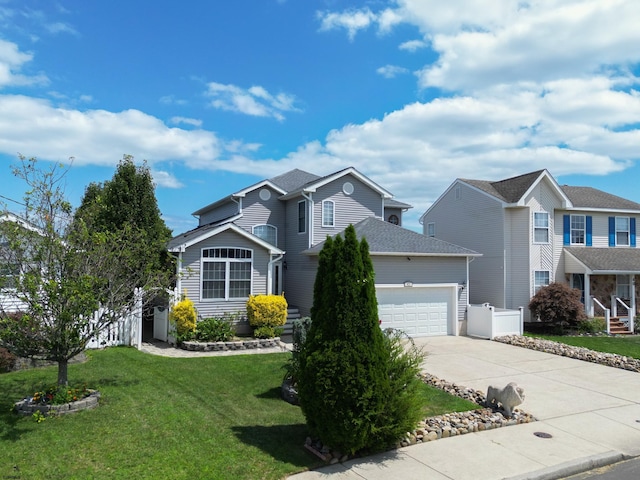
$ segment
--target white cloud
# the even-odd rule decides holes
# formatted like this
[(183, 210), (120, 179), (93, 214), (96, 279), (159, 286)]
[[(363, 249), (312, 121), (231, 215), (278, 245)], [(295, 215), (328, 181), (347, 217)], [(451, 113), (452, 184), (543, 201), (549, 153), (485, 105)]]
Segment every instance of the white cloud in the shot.
[(375, 23), (378, 17), (369, 8), (359, 10), (352, 10), (340, 13), (328, 12), (318, 12), (317, 15), (321, 22), (320, 31), (326, 31), (341, 28), (346, 29), (350, 40), (353, 40), (356, 34), (360, 30), (367, 29), (371, 24)]
[(162, 187), (175, 189), (182, 188), (184, 185), (173, 175), (168, 172), (164, 171), (156, 170), (152, 170), (152, 176), (154, 181), (156, 185)]
[(44, 84), (48, 83), (47, 77), (41, 74), (32, 76), (24, 75), (19, 73), (24, 65), (32, 60), (33, 54), (21, 52), (16, 44), (11, 42), (0, 39), (0, 88), (10, 86)]
[(402, 43), (399, 45), (399, 49), (414, 52), (420, 49), (425, 48), (429, 45), (425, 41), (421, 40), (411, 40)]
[(263, 86), (253, 86), (248, 89), (244, 89), (235, 85), (210, 82), (206, 94), (214, 99), (211, 102), (211, 106), (218, 109), (240, 113), (252, 116), (265, 117), (273, 117), (280, 121), (284, 120), (283, 112), (299, 112), (300, 110), (294, 104), (296, 99), (293, 95), (282, 93), (275, 95), (270, 94)]
[(174, 95), (166, 95), (161, 97), (160, 96), (159, 102), (165, 105), (184, 105), (188, 104), (186, 100), (176, 98)]
[(378, 68), (376, 72), (386, 78), (393, 78), (400, 74), (404, 74), (409, 72), (409, 70), (403, 67), (392, 65), (385, 65), (385, 66)]
[(79, 34), (76, 29), (69, 25), (63, 22), (55, 22), (46, 25), (45, 27), (48, 32), (54, 34), (63, 33), (67, 33), (78, 36)]
[(203, 122), (199, 119), (190, 118), (178, 116), (175, 116), (170, 119), (171, 124), (177, 124), (175, 125), (181, 124), (190, 125), (196, 127), (201, 127)]
[(187, 130), (167, 127), (161, 120), (138, 110), (127, 110), (120, 112), (111, 112), (104, 110), (80, 110), (57, 107), (45, 100), (16, 95), (0, 95), (0, 152), (13, 156), (17, 152), (47, 160), (58, 160), (74, 156), (76, 165), (114, 165), (124, 152), (148, 160), (150, 164), (168, 160), (177, 160), (192, 168), (210, 168), (210, 163), (224, 153), (224, 144), (211, 132), (200, 130)]

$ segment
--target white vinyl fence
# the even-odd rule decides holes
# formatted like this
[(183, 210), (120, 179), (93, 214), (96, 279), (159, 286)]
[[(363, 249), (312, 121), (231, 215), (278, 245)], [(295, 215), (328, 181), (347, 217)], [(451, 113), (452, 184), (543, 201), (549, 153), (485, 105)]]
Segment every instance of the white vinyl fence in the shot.
[(523, 307), (519, 307), (519, 310), (509, 310), (496, 308), (486, 303), (479, 305), (469, 305), (467, 309), (467, 335), (470, 336), (492, 339), (497, 336), (508, 335), (522, 335), (523, 331)]
[[(142, 298), (143, 292), (139, 289), (134, 290), (134, 303), (131, 309), (122, 317), (117, 321), (112, 324), (106, 329), (100, 332), (91, 339), (86, 348), (93, 349), (122, 345), (129, 346), (133, 346), (140, 350), (142, 339)], [(103, 313), (105, 309), (100, 309), (94, 313), (94, 321), (90, 324), (89, 329), (96, 328), (91, 325), (96, 324)]]

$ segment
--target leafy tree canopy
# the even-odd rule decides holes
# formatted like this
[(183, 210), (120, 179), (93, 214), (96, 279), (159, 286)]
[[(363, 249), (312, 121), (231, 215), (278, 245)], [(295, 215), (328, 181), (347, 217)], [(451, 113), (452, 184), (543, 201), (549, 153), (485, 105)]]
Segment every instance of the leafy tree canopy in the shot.
[(83, 222), (72, 224), (72, 207), (63, 195), (64, 177), (67, 170), (57, 164), (46, 170), (40, 169), (36, 160), (21, 158), (21, 164), (13, 168), (13, 173), (27, 184), (24, 219), (19, 221), (0, 221), (0, 272), (6, 272), (0, 279), (3, 301), (0, 305), (0, 345), (19, 356), (44, 358), (58, 363), (58, 384), (68, 384), (67, 364), (70, 359), (84, 350), (91, 338), (131, 312), (136, 300), (134, 290), (144, 291), (163, 286), (166, 277), (146, 269), (141, 270), (139, 260), (153, 253), (142, 232), (128, 223), (113, 231), (97, 231), (89, 229)]

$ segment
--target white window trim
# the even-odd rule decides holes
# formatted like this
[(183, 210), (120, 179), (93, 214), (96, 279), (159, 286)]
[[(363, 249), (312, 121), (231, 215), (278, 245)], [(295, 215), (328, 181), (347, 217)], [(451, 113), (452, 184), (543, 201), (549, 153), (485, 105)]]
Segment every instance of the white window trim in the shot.
[[(587, 233), (586, 224), (587, 218), (586, 220), (586, 215), (578, 214), (571, 214), (570, 217), (569, 233), (570, 237), (570, 245), (586, 245), (586, 237)], [(574, 217), (582, 217), (584, 226), (582, 230), (583, 234), (583, 242), (579, 243), (573, 242), (573, 232), (574, 230), (573, 225), (573, 221), (572, 221)], [(574, 229), (577, 231), (579, 229)]]
[[(626, 247), (630, 246), (631, 233), (630, 230), (630, 217), (616, 216), (614, 222), (614, 230), (615, 246), (624, 246)], [(627, 219), (627, 230), (618, 230), (618, 219)], [(618, 232), (624, 233), (623, 232), (627, 234), (627, 240), (626, 244), (618, 243)]]
[[(537, 212), (533, 212), (533, 244), (549, 244), (551, 236), (550, 235), (550, 214), (545, 211), (539, 211)], [(536, 226), (536, 214), (545, 214), (547, 219), (547, 226), (545, 227)], [(547, 241), (536, 241), (536, 230), (546, 230), (547, 234)], [(585, 235), (586, 237), (586, 230)]]
[(427, 223), (427, 236), (430, 237), (435, 237), (435, 222), (431, 222)]
[(278, 229), (275, 225), (264, 223), (266, 224), (257, 224), (252, 227), (252, 234), (263, 240), (269, 242), (267, 243), (272, 243), (267, 240), (266, 239), (255, 234), (255, 229), (259, 227), (271, 227), (275, 233), (275, 242), (271, 245), (277, 246), (278, 233)]
[[(631, 295), (632, 282), (631, 281), (631, 276), (626, 274), (616, 275), (616, 295), (620, 298), (629, 298)], [(619, 295), (619, 287), (623, 287), (629, 291), (629, 295)]]
[[(207, 247), (201, 249), (200, 264), (200, 282), (199, 286), (200, 292), (200, 301), (209, 303), (212, 302), (222, 302), (238, 300), (247, 300), (250, 296), (242, 297), (230, 297), (229, 294), (230, 280), (230, 263), (250, 263), (249, 295), (253, 294), (253, 266), (254, 250), (240, 247), (215, 246), (217, 247)], [(203, 295), (204, 290), (203, 286), (204, 278), (204, 270), (203, 265), (206, 263), (225, 263), (225, 293), (224, 298), (205, 298)], [(203, 254), (204, 250), (224, 249), (245, 250), (251, 252), (251, 258), (247, 259), (228, 258), (204, 257)]]
[[(322, 210), (321, 214), (322, 218), (322, 227), (334, 227), (335, 225), (335, 202), (331, 200), (323, 200), (322, 203)], [(327, 205), (331, 205), (331, 223), (325, 223), (325, 206), (329, 206)]]
[[(551, 272), (548, 270), (535, 270), (533, 273), (533, 294), (535, 295), (541, 287), (548, 286), (551, 282)], [(546, 284), (537, 284), (536, 281), (536, 274), (538, 273), (545, 273), (548, 275), (548, 279)]]
[[(307, 230), (307, 224), (308, 220), (307, 218), (308, 214), (307, 209), (307, 204), (306, 200), (301, 200), (303, 201), (298, 201), (298, 205), (296, 214), (297, 226), (298, 234), (305, 234)], [(300, 230), (300, 204), (304, 204), (304, 219), (303, 230)]]

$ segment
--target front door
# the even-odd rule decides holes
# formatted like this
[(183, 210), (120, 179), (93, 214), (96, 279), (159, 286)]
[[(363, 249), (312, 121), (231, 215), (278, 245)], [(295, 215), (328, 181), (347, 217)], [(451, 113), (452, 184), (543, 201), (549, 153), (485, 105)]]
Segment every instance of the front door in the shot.
[(571, 287), (577, 289), (581, 291), (581, 301), (584, 305), (585, 301), (585, 284), (584, 280), (585, 280), (584, 274), (578, 273), (574, 273), (571, 277)]

